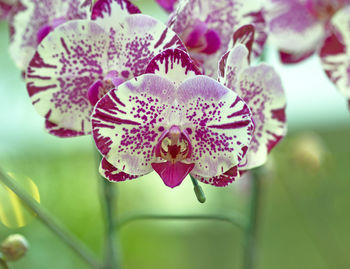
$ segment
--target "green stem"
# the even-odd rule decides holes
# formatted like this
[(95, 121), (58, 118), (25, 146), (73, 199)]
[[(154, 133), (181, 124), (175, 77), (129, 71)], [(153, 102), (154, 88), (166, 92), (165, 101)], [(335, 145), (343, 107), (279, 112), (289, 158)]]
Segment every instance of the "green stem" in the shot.
[[(119, 251), (117, 250), (118, 242), (117, 238), (118, 235), (114, 228), (115, 226), (115, 221), (116, 211), (115, 204), (117, 196), (116, 195), (116, 184), (110, 182), (104, 178), (98, 175), (98, 180), (101, 185), (101, 199), (103, 207), (105, 220), (106, 220), (105, 227), (106, 225), (105, 238), (105, 256), (103, 268), (106, 269), (116, 269), (120, 268), (120, 260), (118, 257)], [(101, 159), (101, 155), (96, 151), (96, 161), (99, 166)]]
[(9, 268), (5, 260), (2, 258), (1, 257), (2, 256), (0, 252), (0, 266), (0, 267), (4, 269), (9, 269)]
[(194, 187), (194, 191), (198, 201), (201, 203), (204, 203), (206, 200), (205, 194), (204, 193), (200, 185), (199, 185), (197, 180), (190, 174), (189, 174), (193, 185)]
[(124, 216), (119, 218), (119, 220), (117, 223), (116, 228), (119, 229), (131, 222), (141, 220), (205, 220), (220, 221), (227, 222), (243, 230), (246, 222), (243, 217), (238, 214), (228, 216), (228, 215), (219, 214), (207, 215), (178, 215), (162, 214), (148, 213), (143, 212), (137, 213)]
[(87, 249), (85, 245), (66, 229), (56, 220), (51, 216), (32, 198), (24, 191), (12, 180), (7, 177), (5, 173), (0, 170), (0, 180), (20, 198), (28, 208), (32, 210), (36, 214), (38, 219), (45, 225), (55, 234), (84, 260), (88, 264), (93, 268), (101, 268), (100, 264), (93, 254)]
[(243, 269), (253, 269), (255, 264), (256, 258), (256, 239), (258, 219), (257, 220), (258, 215), (260, 190), (260, 179), (258, 175), (258, 171), (260, 171), (256, 169), (252, 171), (251, 187), (250, 200), (248, 215), (248, 222), (246, 228), (244, 237), (245, 237), (243, 264)]

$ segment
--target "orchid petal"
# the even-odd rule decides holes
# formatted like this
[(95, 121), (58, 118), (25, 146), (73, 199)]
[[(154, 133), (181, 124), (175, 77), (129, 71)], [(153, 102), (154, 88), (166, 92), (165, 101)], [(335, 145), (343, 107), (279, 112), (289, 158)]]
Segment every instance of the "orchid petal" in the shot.
[(169, 187), (173, 188), (181, 184), (182, 182), (185, 178), (190, 172), (193, 168), (195, 164), (188, 164), (180, 162), (172, 163), (168, 161), (169, 162), (153, 163), (152, 164), (153, 169), (157, 172), (162, 179), (165, 185)]
[(177, 49), (167, 49), (159, 54), (151, 60), (146, 69), (146, 73), (153, 73), (168, 79), (169, 80), (173, 81), (175, 85), (178, 85), (188, 78), (196, 75), (200, 75), (201, 73), (197, 67), (194, 64), (189, 55), (185, 52), (181, 50)]
[(170, 105), (175, 101), (175, 89), (173, 83), (161, 77), (151, 74), (145, 74), (119, 85), (118, 89), (109, 91), (96, 105), (92, 117), (93, 135), (98, 149), (108, 162), (118, 169), (128, 174), (135, 175), (143, 175), (153, 171), (151, 164), (157, 159), (153, 152), (159, 138), (165, 129), (170, 127), (167, 121), (170, 116), (173, 117), (175, 112), (171, 110)]
[[(209, 77), (203, 76), (197, 76), (188, 79), (181, 84), (177, 90), (177, 102), (184, 107), (185, 112), (181, 118), (182, 123), (181, 125), (186, 131), (191, 142), (193, 150), (189, 161), (196, 164), (192, 171), (194, 174), (205, 177), (212, 177), (223, 173), (239, 163), (240, 160), (244, 157), (253, 134), (254, 127), (250, 117), (251, 113), (248, 107), (242, 99), (235, 93)], [(175, 125), (175, 122), (170, 123)]]
[(67, 20), (78, 19), (87, 19), (91, 1), (89, 0), (84, 1), (76, 0), (65, 1), (47, 0), (21, 0), (20, 3), (15, 6), (11, 12), (11, 16), (9, 20), (11, 32), (11, 36), (9, 50), (10, 54), (18, 67), (24, 70), (32, 57), (38, 44), (37, 39), (37, 33), (43, 26), (48, 25), (56, 19), (63, 17)]
[(109, 42), (108, 36), (104, 30), (94, 22), (84, 21), (71, 21), (60, 26), (47, 36), (39, 46), (35, 55), (31, 61), (27, 70), (27, 75), (26, 79), (28, 92), (34, 106), (38, 113), (52, 123), (57, 124), (62, 128), (67, 129), (81, 133), (87, 133), (91, 131), (90, 118), (92, 107), (88, 99), (88, 88), (95, 80), (102, 79), (106, 68), (106, 64), (104, 60), (107, 56), (107, 50)]
[(219, 82), (231, 90), (236, 91), (238, 76), (239, 73), (248, 67), (248, 59), (249, 53), (246, 47), (241, 44), (237, 44), (233, 49), (225, 54), (220, 61), (219, 66), (219, 79), (218, 77)]
[(119, 23), (123, 22), (128, 15), (133, 14), (142, 13), (135, 5), (128, 0), (97, 0), (94, 4), (91, 13), (91, 19), (97, 21), (95, 22), (100, 23), (104, 26), (108, 28)]
[(309, 51), (295, 52), (291, 53), (285, 52), (281, 50), (279, 51), (281, 62), (285, 64), (291, 64), (298, 63), (308, 58), (314, 54), (315, 50), (316, 49), (313, 49)]
[(254, 26), (251, 24), (247, 24), (249, 25), (244, 25), (235, 31), (233, 37), (233, 44), (232, 48), (236, 45), (241, 44), (245, 45), (249, 53), (248, 56), (248, 62), (250, 62), (252, 49), (254, 40), (255, 30)]
[(268, 23), (269, 31), (269, 36), (274, 44), (285, 53), (303, 55), (309, 53), (317, 48), (324, 35), (324, 22), (318, 19), (310, 13), (304, 1), (276, 0), (269, 0), (270, 4), (266, 8), (266, 19)]
[(348, 99), (350, 99), (350, 36), (349, 32), (350, 28), (350, 18), (349, 20), (350, 12), (350, 7), (345, 7), (336, 13), (332, 19), (329, 28), (329, 36), (325, 40), (320, 52), (321, 59), (323, 67), (327, 75), (330, 79), (337, 87), (342, 94)]
[(10, 13), (10, 12), (16, 3), (16, 1), (14, 0), (1, 0), (0, 3), (0, 20), (4, 20), (7, 19)]
[(162, 23), (152, 17), (140, 14), (136, 14), (131, 16), (126, 17), (123, 22), (109, 29), (111, 44), (108, 53), (108, 62), (109, 70), (118, 70), (125, 79), (128, 79), (145, 73), (146, 68), (152, 58), (162, 51), (169, 48), (174, 48), (185, 49), (185, 48), (181, 41), (173, 31), (169, 29)]
[(236, 180), (236, 179), (240, 177), (240, 174), (237, 166), (234, 166), (224, 173), (223, 174), (212, 177), (202, 177), (191, 173), (192, 176), (198, 180), (204, 183), (212, 185), (218, 187), (224, 187)]
[(45, 120), (45, 128), (47, 132), (58, 137), (65, 138), (71, 137), (80, 136), (84, 135), (85, 133), (81, 131), (76, 131), (68, 129), (61, 127), (58, 125), (47, 120)]
[(122, 181), (135, 179), (139, 177), (138, 176), (132, 175), (127, 174), (119, 170), (108, 162), (104, 157), (101, 161), (99, 168), (99, 173), (104, 177), (110, 181), (113, 182), (118, 182)]
[(165, 11), (169, 12), (169, 13), (174, 11), (174, 7), (176, 3), (179, 0), (156, 0), (156, 1)]
[(237, 94), (248, 104), (252, 112), (255, 125), (254, 135), (245, 158), (240, 164), (240, 169), (250, 169), (262, 165), (266, 161), (268, 152), (286, 135), (286, 121), (285, 112), (286, 102), (284, 93), (280, 78), (273, 68), (265, 64), (260, 65), (248, 68), (242, 71), (239, 75), (238, 87), (236, 89)]
[[(216, 53), (208, 55), (203, 53), (193, 52), (191, 54), (192, 58), (198, 59), (198, 62), (202, 62), (206, 74), (212, 76), (217, 70), (217, 63), (222, 55), (229, 49), (229, 44), (234, 33), (234, 31), (244, 24), (254, 24), (257, 28), (257, 36), (260, 37), (256, 39), (261, 43), (254, 45), (254, 49), (256, 45), (260, 47), (265, 42), (266, 36), (264, 29), (265, 25), (261, 12), (261, 4), (253, 0), (221, 0), (217, 1), (197, 0), (190, 0), (186, 1), (180, 1), (178, 9), (171, 16), (168, 23), (171, 28), (180, 36), (181, 36), (199, 20), (205, 22), (207, 25), (208, 29), (214, 30), (220, 38), (221, 44), (220, 49), (216, 51)], [(260, 54), (263, 48), (256, 48), (253, 53)], [(260, 32), (264, 33), (261, 38)]]

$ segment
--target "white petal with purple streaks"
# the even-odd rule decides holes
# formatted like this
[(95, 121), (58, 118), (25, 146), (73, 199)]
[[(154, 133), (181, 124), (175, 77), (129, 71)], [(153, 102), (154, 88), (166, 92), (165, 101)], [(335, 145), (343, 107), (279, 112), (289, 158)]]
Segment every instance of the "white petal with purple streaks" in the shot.
[(89, 102), (87, 94), (88, 88), (95, 80), (103, 78), (106, 67), (107, 50), (109, 43), (108, 35), (100, 26), (93, 22), (83, 21), (71, 21), (60, 26), (47, 36), (39, 46), (35, 55), (31, 61), (27, 70), (26, 82), (29, 95), (36, 110), (49, 121), (63, 128), (79, 132), (88, 133), (91, 129), (90, 122), (90, 118), (92, 107)]
[(203, 76), (198, 76), (188, 79), (180, 85), (177, 91), (177, 102), (184, 107), (180, 126), (187, 131), (192, 145), (193, 151), (190, 159), (195, 165), (192, 171), (194, 174), (205, 177), (212, 177), (223, 173), (239, 163), (244, 156), (253, 134), (254, 127), (250, 117), (251, 113), (245, 102), (235, 93), (209, 77)]
[(99, 173), (104, 177), (110, 181), (113, 182), (118, 182), (138, 178), (138, 176), (132, 175), (127, 174), (119, 170), (109, 163), (106, 159), (107, 158), (103, 158), (101, 161), (99, 168)]
[(350, 99), (350, 7), (346, 7), (337, 12), (332, 19), (330, 25), (329, 30), (329, 34), (325, 40), (320, 52), (321, 59), (323, 67), (325, 71), (328, 76), (337, 87), (342, 94), (348, 99)]
[(37, 34), (40, 28), (46, 25), (50, 25), (55, 19), (62, 18), (66, 20), (79, 19), (87, 18), (90, 6), (90, 0), (85, 1), (75, 0), (64, 0), (60, 1), (52, 0), (21, 0), (19, 4), (15, 6), (13, 13), (10, 19), (10, 24), (11, 34), (9, 51), (17, 66), (23, 70), (26, 68), (28, 63), (32, 57), (38, 44), (37, 39)]
[(173, 112), (170, 106), (175, 101), (175, 89), (173, 83), (161, 77), (151, 74), (146, 74), (126, 82), (120, 85), (117, 90), (112, 90), (103, 97), (96, 105), (92, 117), (93, 135), (97, 146), (102, 155), (104, 155), (107, 161), (119, 170), (132, 175), (141, 175), (146, 174), (152, 171), (151, 163), (155, 161), (156, 157), (153, 150), (157, 143), (158, 139), (165, 129), (169, 129), (169, 114)]
[(149, 16), (138, 14), (137, 14), (126, 17), (124, 21), (110, 29), (110, 41), (111, 45), (108, 52), (108, 64), (110, 70), (118, 70), (124, 78), (129, 79), (134, 76), (140, 75), (144, 73), (148, 64), (152, 58), (162, 51), (169, 48), (176, 48), (185, 49), (181, 41), (173, 31), (167, 28), (164, 24)]
[(239, 76), (238, 85), (236, 89), (237, 94), (248, 104), (252, 112), (255, 125), (254, 135), (245, 158), (240, 164), (240, 169), (250, 169), (262, 165), (266, 160), (268, 152), (286, 135), (286, 123), (285, 112), (286, 102), (284, 93), (280, 78), (273, 68), (265, 64), (261, 64), (254, 67), (250, 67), (241, 72)]

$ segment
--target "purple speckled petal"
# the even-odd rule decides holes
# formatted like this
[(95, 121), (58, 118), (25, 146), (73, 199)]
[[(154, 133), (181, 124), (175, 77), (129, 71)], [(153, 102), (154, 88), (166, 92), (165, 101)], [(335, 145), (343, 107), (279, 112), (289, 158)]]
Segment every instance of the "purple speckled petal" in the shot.
[(271, 42), (275, 44), (281, 50), (286, 53), (303, 55), (314, 50), (318, 47), (324, 36), (324, 22), (312, 15), (308, 9), (305, 1), (298, 0), (294, 1), (286, 0), (269, 0), (270, 4), (266, 8), (266, 19), (268, 23), (269, 31), (269, 37), (271, 38)]
[(109, 29), (111, 44), (108, 53), (108, 64), (110, 70), (118, 70), (123, 78), (128, 79), (145, 73), (146, 68), (152, 58), (165, 49), (176, 48), (185, 50), (185, 48), (178, 36), (173, 31), (169, 29), (162, 23), (152, 17), (140, 14), (134, 14), (136, 15), (127, 16), (124, 21)]
[(31, 61), (27, 70), (27, 75), (26, 80), (28, 93), (36, 110), (49, 121), (60, 126), (62, 128), (67, 129), (81, 133), (87, 133), (91, 131), (90, 117), (92, 110), (87, 94), (89, 86), (98, 79), (102, 79), (106, 70), (107, 49), (109, 40), (106, 32), (94, 22), (84, 21), (71, 21), (60, 26), (47, 36), (39, 46), (35, 55)]
[(298, 63), (308, 58), (314, 54), (315, 50), (315, 49), (310, 50), (312, 51), (305, 51), (297, 53), (290, 53), (279, 50), (281, 51), (279, 51), (281, 62), (285, 64), (293, 64)]
[(63, 128), (54, 123), (51, 122), (47, 120), (45, 122), (45, 128), (47, 132), (58, 137), (65, 138), (79, 136), (83, 135), (86, 133)]
[(133, 175), (141, 175), (146, 174), (152, 171), (151, 163), (155, 162), (156, 157), (153, 151), (160, 137), (164, 130), (170, 128), (168, 122), (170, 116), (174, 121), (177, 118), (170, 106), (175, 101), (175, 88), (172, 82), (153, 74), (146, 74), (119, 85), (118, 89), (109, 91), (96, 105), (92, 117), (93, 135), (98, 149), (108, 162), (123, 172)]
[[(198, 76), (188, 79), (180, 85), (177, 91), (177, 102), (184, 106), (182, 114), (180, 118), (182, 128), (187, 131), (193, 150), (189, 161), (196, 164), (192, 171), (196, 175), (204, 177), (212, 177), (223, 173), (239, 163), (240, 160), (244, 157), (253, 134), (254, 126), (250, 117), (251, 113), (245, 102), (235, 93), (209, 77), (203, 76)], [(176, 119), (176, 113), (171, 120)]]
[(137, 7), (128, 0), (97, 0), (93, 6), (91, 13), (91, 19), (99, 23), (108, 28), (121, 22), (128, 16), (132, 14), (142, 13)]
[(233, 39), (233, 48), (235, 45), (242, 44), (246, 47), (249, 53), (248, 56), (248, 61), (250, 62), (253, 45), (254, 42), (255, 30), (254, 26), (251, 24), (247, 24), (249, 25), (244, 25), (242, 26), (234, 32)]
[(204, 183), (212, 185), (218, 187), (224, 187), (236, 180), (236, 179), (240, 177), (240, 174), (237, 166), (235, 166), (233, 167), (223, 174), (217, 176), (211, 177), (202, 177), (191, 173), (192, 176), (198, 180)]
[(286, 102), (284, 93), (280, 78), (273, 68), (265, 64), (260, 65), (248, 68), (242, 71), (239, 75), (238, 87), (236, 89), (237, 94), (248, 104), (252, 112), (255, 125), (254, 135), (245, 158), (239, 165), (240, 169), (244, 170), (253, 168), (261, 165), (266, 161), (268, 152), (286, 135), (286, 119), (285, 112)]
[(220, 83), (221, 83), (228, 88), (236, 92), (237, 83), (238, 79), (238, 75), (240, 72), (248, 67), (248, 60), (249, 52), (245, 46), (241, 44), (237, 44), (237, 45), (223, 56), (219, 63), (219, 75), (218, 79)]
[(188, 78), (196, 75), (200, 75), (201, 73), (197, 67), (194, 64), (189, 55), (185, 52), (181, 50), (177, 49), (168, 49), (155, 56), (151, 61), (147, 67), (146, 73), (153, 73), (160, 76), (172, 81), (177, 85), (181, 83)]
[(118, 182), (122, 181), (135, 179), (139, 177), (140, 176), (130, 175), (119, 170), (108, 162), (105, 157), (101, 161), (99, 168), (99, 173), (104, 177), (110, 181), (113, 182)]
[(206, 23), (208, 28), (215, 31), (220, 38), (221, 47), (213, 54), (208, 54), (197, 52), (190, 52), (192, 57), (202, 64), (206, 74), (212, 76), (216, 74), (217, 70), (217, 64), (220, 58), (229, 48), (229, 44), (236, 29), (245, 24), (252, 24), (256, 27), (257, 37), (254, 46), (254, 54), (260, 54), (262, 50), (262, 46), (266, 40), (265, 25), (261, 12), (261, 5), (259, 1), (251, 0), (221, 0), (217, 1), (199, 0), (190, 0), (186, 1), (180, 1), (178, 9), (170, 16), (169, 25), (180, 37), (184, 38), (189, 29), (193, 28), (199, 20)]
[(14, 8), (9, 19), (11, 34), (9, 51), (17, 66), (23, 70), (26, 68), (28, 63), (33, 56), (38, 45), (37, 38), (37, 33), (43, 26), (52, 24), (56, 19), (63, 18), (67, 21), (74, 19), (83, 19), (88, 18), (89, 11), (91, 0), (82, 1), (80, 0), (64, 0), (60, 1), (52, 0), (21, 0)]
[(349, 57), (350, 49), (350, 7), (346, 7), (337, 12), (334, 17), (333, 17), (329, 26), (329, 34), (325, 40), (320, 52), (321, 59), (323, 67), (327, 75), (330, 79), (337, 87), (342, 94), (348, 99), (350, 99), (350, 55)]

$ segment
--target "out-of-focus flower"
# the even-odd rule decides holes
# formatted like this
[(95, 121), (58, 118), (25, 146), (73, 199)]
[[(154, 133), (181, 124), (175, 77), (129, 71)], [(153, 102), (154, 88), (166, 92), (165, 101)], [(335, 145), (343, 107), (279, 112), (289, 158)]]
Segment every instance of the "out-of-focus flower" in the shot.
[(7, 20), (10, 13), (12, 9), (17, 2), (17, 0), (0, 0), (0, 20)]
[(350, 101), (350, 64), (349, 48), (350, 42), (349, 28), (350, 18), (350, 0), (267, 0), (266, 17), (271, 41), (276, 44), (279, 49), (282, 62), (287, 63), (297, 63), (311, 56), (314, 52), (318, 52), (321, 58), (323, 67), (327, 75), (345, 97)]
[(165, 11), (169, 12), (169, 13), (174, 11), (175, 9), (175, 5), (177, 4), (178, 0), (156, 0), (156, 1)]
[(67, 21), (75, 19), (85, 19), (89, 18), (91, 0), (64, 0), (60, 1), (50, 0), (19, 0), (12, 9), (9, 17), (10, 35), (10, 42), (9, 51), (11, 56), (16, 64), (21, 70), (25, 70), (30, 60), (33, 56), (38, 45), (43, 38), (51, 31), (59, 25)]
[(29, 246), (27, 241), (24, 236), (23, 236), (19, 234), (15, 234), (8, 236), (1, 244), (0, 251), (4, 256), (6, 260), (10, 261), (14, 261), (18, 260), (23, 257), (26, 253), (28, 249)]
[(202, 76), (192, 62), (188, 54), (180, 50), (169, 49), (154, 58), (147, 69), (151, 74), (147, 74), (137, 77), (118, 86), (118, 89), (112, 90), (99, 100), (95, 107), (92, 115), (93, 135), (97, 146), (103, 157), (99, 171), (108, 179), (114, 181), (121, 181), (134, 178), (155, 171), (159, 174), (167, 186), (172, 187), (179, 186), (188, 173), (201, 177), (211, 177), (219, 175), (233, 167), (237, 166), (244, 156), (252, 137), (254, 128), (249, 108), (237, 94), (208, 76)]
[(307, 133), (303, 133), (297, 136), (294, 140), (291, 147), (291, 155), (294, 161), (299, 165), (313, 171), (319, 171), (322, 164), (327, 156), (326, 148), (323, 142), (321, 137), (315, 133), (309, 132)]
[(92, 20), (79, 20), (67, 22), (59, 26), (42, 41), (28, 66), (26, 81), (29, 95), (35, 108), (46, 120), (46, 129), (52, 134), (62, 137), (76, 136), (90, 133), (91, 129), (90, 118), (93, 106), (104, 94), (126, 80), (144, 73), (148, 63), (159, 52), (167, 48), (184, 48), (176, 34), (154, 18), (139, 14), (129, 15), (140, 11), (129, 2), (117, 0), (98, 0), (94, 6), (92, 12)]
[(252, 41), (254, 28), (248, 25), (240, 28), (236, 33), (237, 42), (232, 49), (223, 56), (219, 64), (219, 81), (224, 85), (233, 91), (245, 101), (252, 112), (252, 118), (255, 124), (255, 129), (254, 134), (246, 155), (240, 162), (238, 166), (233, 168), (220, 176), (212, 178), (196, 178), (204, 182), (210, 183), (215, 182), (220, 185), (224, 185), (233, 180), (239, 176), (239, 171), (245, 171), (262, 165), (266, 162), (268, 154), (286, 134), (286, 118), (285, 114), (286, 102), (284, 91), (279, 77), (272, 67), (262, 63), (256, 66), (249, 66), (248, 62), (249, 56), (249, 45)]
[(205, 0), (180, 0), (176, 11), (170, 15), (169, 25), (181, 38), (192, 58), (205, 74), (216, 78), (217, 72), (217, 64), (223, 54), (230, 48), (233, 41), (233, 33), (241, 26), (247, 24), (252, 24), (256, 27), (254, 43), (252, 51), (254, 56), (260, 56), (267, 36), (265, 30), (265, 23), (262, 8), (260, 1), (252, 0), (219, 0), (215, 1)]

